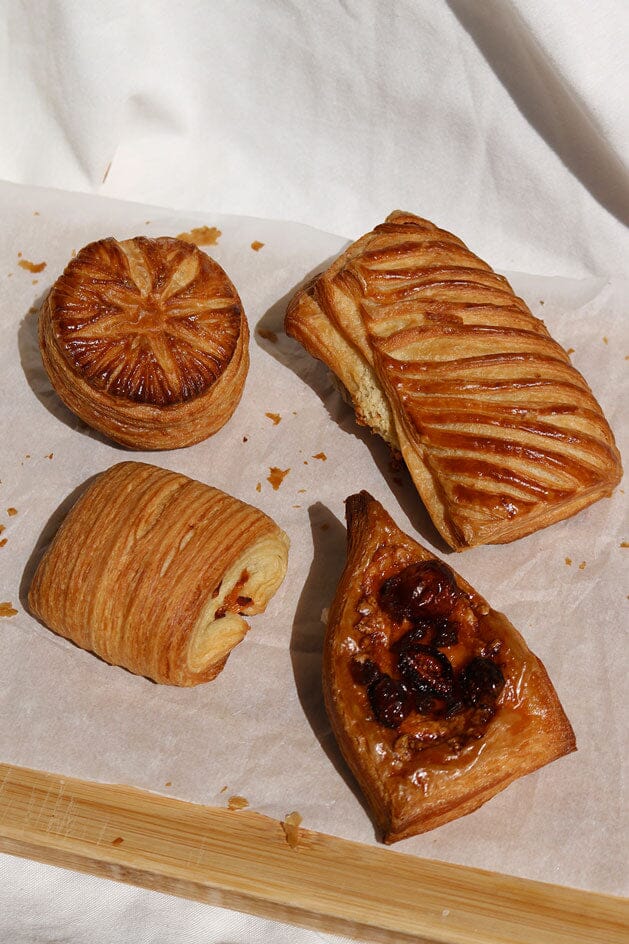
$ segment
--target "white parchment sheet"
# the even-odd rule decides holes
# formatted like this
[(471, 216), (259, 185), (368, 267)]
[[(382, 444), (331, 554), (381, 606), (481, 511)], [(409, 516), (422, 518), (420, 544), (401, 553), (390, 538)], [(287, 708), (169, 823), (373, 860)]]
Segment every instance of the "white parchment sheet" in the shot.
[[(175, 212), (81, 195), (1, 184), (0, 271), (1, 351), (0, 510), (0, 602), (11, 603), (17, 614), (0, 619), (0, 760), (92, 780), (125, 783), (202, 804), (222, 806), (233, 793), (246, 797), (252, 809), (277, 818), (297, 809), (306, 827), (368, 843), (376, 842), (372, 825), (330, 734), (321, 696), (322, 611), (332, 599), (345, 556), (344, 498), (362, 487), (372, 492), (402, 526), (439, 554), (446, 555), (406, 474), (392, 469), (385, 445), (358, 427), (325, 370), (281, 331), (285, 306), (296, 286), (344, 248), (345, 240), (301, 225), (246, 218)], [(107, 664), (51, 633), (28, 614), (24, 601), (34, 566), (69, 506), (69, 498), (90, 476), (131, 455), (82, 424), (60, 403), (43, 370), (38, 352), (36, 308), (75, 250), (96, 238), (175, 235), (199, 226), (217, 226), (222, 236), (206, 250), (225, 268), (239, 290), (252, 330), (250, 370), (242, 403), (221, 432), (197, 446), (170, 452), (130, 454), (221, 488), (269, 513), (291, 536), (291, 553), (286, 581), (214, 682), (189, 690), (160, 686)], [(625, 634), (629, 594), (627, 505), (622, 482), (614, 495), (569, 520), (507, 546), (481, 547), (448, 557), (453, 566), (514, 623), (546, 665), (576, 733), (579, 751), (517, 782), (474, 814), (396, 846), (400, 851), (609, 893), (625, 892), (627, 716)], [(628, 282), (622, 278), (580, 281), (510, 274), (512, 284), (565, 347), (594, 390), (627, 457)], [(272, 466), (288, 472), (277, 490), (267, 481)]]

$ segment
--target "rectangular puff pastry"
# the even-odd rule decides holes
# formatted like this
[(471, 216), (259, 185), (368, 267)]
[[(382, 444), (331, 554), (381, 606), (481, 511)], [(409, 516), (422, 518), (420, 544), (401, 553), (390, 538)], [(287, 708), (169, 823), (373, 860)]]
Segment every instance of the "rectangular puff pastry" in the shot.
[(441, 535), (455, 550), (488, 543), (505, 543), (564, 519), (612, 492), (623, 472), (611, 429), (585, 380), (571, 364), (568, 356), (503, 278), (467, 249), (459, 239), (413, 214), (396, 211), (382, 224), (353, 244), (325, 271), (296, 294), (287, 310), (285, 330), (333, 370), (351, 399), (358, 421), (381, 435), (403, 457), (417, 489)]
[(285, 576), (289, 543), (286, 534), (265, 513), (213, 487), (174, 472), (139, 462), (122, 462), (97, 476), (72, 508), (38, 566), (28, 594), (29, 610), (52, 630), (108, 662), (163, 684), (190, 686), (211, 680), (221, 671), (232, 649), (243, 639), (249, 627), (244, 617), (262, 612)]

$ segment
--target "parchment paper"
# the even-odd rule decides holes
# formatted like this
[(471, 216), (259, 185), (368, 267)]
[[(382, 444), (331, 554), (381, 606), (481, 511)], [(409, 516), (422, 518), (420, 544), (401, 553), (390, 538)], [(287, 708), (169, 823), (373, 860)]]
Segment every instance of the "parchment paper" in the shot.
[[(447, 556), (405, 472), (393, 469), (385, 445), (358, 426), (323, 368), (281, 332), (285, 305), (297, 286), (343, 248), (346, 240), (301, 225), (238, 217), (186, 214), (75, 194), (0, 184), (3, 219), (0, 235), (0, 308), (2, 320), (0, 457), (0, 602), (11, 603), (18, 613), (0, 620), (0, 761), (98, 781), (125, 783), (202, 804), (224, 806), (231, 795), (245, 796), (253, 809), (277, 818), (298, 810), (306, 827), (368, 843), (376, 842), (371, 821), (337, 750), (323, 708), (320, 681), (322, 614), (332, 598), (345, 556), (344, 498), (363, 487), (380, 500), (401, 526), (438, 553)], [(75, 250), (101, 236), (176, 235), (197, 226), (217, 226), (222, 235), (207, 251), (225, 268), (240, 292), (252, 328), (251, 367), (243, 400), (232, 420), (213, 438), (189, 449), (132, 456), (194, 476), (264, 509), (288, 532), (292, 543), (285, 583), (214, 682), (190, 690), (159, 686), (107, 664), (51, 633), (26, 612), (25, 595), (36, 563), (84, 480), (131, 455), (82, 424), (58, 401), (41, 366), (36, 336), (36, 308)], [(510, 545), (474, 549), (448, 558), (454, 567), (515, 624), (546, 666), (577, 734), (578, 752), (518, 781), (476, 813), (396, 846), (400, 851), (610, 893), (626, 891), (626, 793), (623, 780), (627, 742), (625, 629), (629, 587), (626, 578), (629, 532), (623, 483), (614, 495), (573, 518)], [(515, 288), (571, 354), (602, 405), (625, 455), (629, 336), (626, 317), (629, 283), (621, 278), (580, 281), (507, 273)], [(271, 467), (289, 470), (278, 490), (267, 480)], [(39, 273), (18, 263), (47, 264)]]

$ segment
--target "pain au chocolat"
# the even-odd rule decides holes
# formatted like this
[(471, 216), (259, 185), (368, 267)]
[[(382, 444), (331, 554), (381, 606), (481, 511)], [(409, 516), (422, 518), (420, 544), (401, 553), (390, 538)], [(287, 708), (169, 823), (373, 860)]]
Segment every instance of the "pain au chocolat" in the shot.
[(249, 365), (247, 321), (237, 291), (222, 268), (197, 246), (177, 239), (137, 237), (120, 242), (112, 237), (88, 244), (73, 258), (49, 292), (39, 315), (39, 337), (43, 363), (54, 389), (69, 409), (87, 423), (120, 444), (137, 449), (171, 449), (195, 444), (216, 432), (229, 420), (241, 397)]
[(622, 474), (620, 458), (610, 427), (585, 380), (570, 362), (570, 358), (504, 279), (466, 248), (459, 238), (412, 214), (396, 211), (382, 224), (353, 244), (325, 271), (296, 294), (287, 310), (285, 330), (333, 370), (351, 399), (358, 421), (381, 435), (403, 457), (415, 485), (437, 529), (450, 546), (458, 550), (479, 544), (508, 542), (568, 517), (613, 491)]
[(55, 632), (110, 663), (161, 683), (188, 687), (211, 680), (221, 671), (230, 653), (250, 629), (243, 617), (261, 613), (285, 577), (289, 542), (285, 533), (265, 513), (214, 488), (173, 472), (142, 463), (124, 461), (98, 476), (74, 505), (40, 563), (31, 584), (28, 599), (30, 611)]
[(377, 501), (364, 491), (347, 499), (348, 557), (328, 618), (323, 661), (323, 688), (327, 712), (339, 747), (365, 795), (382, 839), (388, 844), (428, 830), (471, 812), (519, 778), (576, 749), (574, 733), (544, 667), (506, 617), (495, 611), (465, 580), (401, 530)]

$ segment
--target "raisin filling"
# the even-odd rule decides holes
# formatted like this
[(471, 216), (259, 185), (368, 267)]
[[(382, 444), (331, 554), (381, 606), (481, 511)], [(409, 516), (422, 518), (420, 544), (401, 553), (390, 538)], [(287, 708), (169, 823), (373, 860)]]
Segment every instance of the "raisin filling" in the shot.
[(481, 655), (473, 655), (456, 672), (445, 650), (458, 644), (460, 628), (456, 620), (457, 605), (466, 595), (459, 589), (452, 570), (438, 560), (411, 564), (383, 582), (378, 593), (378, 606), (401, 633), (390, 647), (386, 660), (388, 671), (383, 671), (375, 660), (361, 655), (352, 657), (349, 668), (354, 682), (364, 687), (375, 719), (384, 726), (404, 733), (417, 730), (416, 747), (423, 747), (420, 718), (413, 727), (413, 715), (427, 717), (426, 722), (441, 722), (439, 739), (462, 745), (469, 739), (482, 737), (496, 710), (496, 703), (505, 683), (504, 675), (493, 657), (498, 652), (483, 650)]

